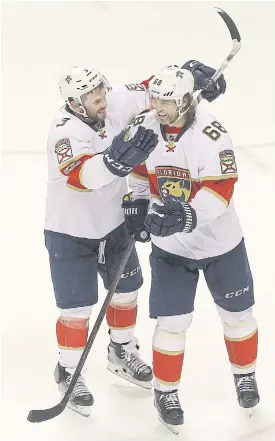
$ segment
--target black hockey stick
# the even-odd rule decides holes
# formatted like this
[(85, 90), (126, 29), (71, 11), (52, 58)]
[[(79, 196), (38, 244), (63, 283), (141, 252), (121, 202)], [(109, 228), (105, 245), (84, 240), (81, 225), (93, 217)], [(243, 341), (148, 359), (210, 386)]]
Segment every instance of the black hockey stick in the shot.
[[(231, 36), (232, 42), (232, 47), (231, 51), (227, 57), (222, 63), (215, 73), (212, 77), (212, 81), (217, 81), (224, 71), (229, 64), (240, 49), (241, 47), (241, 38), (237, 27), (234, 22), (228, 14), (220, 8), (216, 7), (217, 12), (221, 17), (227, 26)], [(202, 91), (197, 95), (194, 101), (194, 106), (197, 106), (202, 99)]]
[(88, 340), (73, 376), (67, 391), (59, 404), (51, 408), (42, 410), (31, 410), (28, 415), (27, 420), (33, 423), (42, 422), (51, 419), (61, 414), (67, 405), (69, 399), (78, 379), (94, 341), (112, 298), (123, 272), (126, 265), (135, 245), (135, 242), (132, 238), (126, 250), (125, 254), (121, 262), (116, 275), (108, 292), (104, 302), (99, 313)]

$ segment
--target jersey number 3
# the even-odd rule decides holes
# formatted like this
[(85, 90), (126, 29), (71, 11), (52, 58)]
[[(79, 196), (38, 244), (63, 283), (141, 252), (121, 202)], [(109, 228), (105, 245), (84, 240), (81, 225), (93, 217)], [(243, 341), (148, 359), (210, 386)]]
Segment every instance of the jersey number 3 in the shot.
[(221, 135), (221, 133), (227, 133), (227, 132), (224, 127), (220, 125), (217, 121), (214, 121), (210, 124), (212, 125), (207, 126), (203, 129), (203, 133), (204, 133), (208, 136), (213, 140), (218, 140)]
[(68, 120), (69, 122), (70, 118), (62, 118), (61, 122), (62, 120), (62, 122), (56, 125), (56, 127), (60, 127), (65, 125)]

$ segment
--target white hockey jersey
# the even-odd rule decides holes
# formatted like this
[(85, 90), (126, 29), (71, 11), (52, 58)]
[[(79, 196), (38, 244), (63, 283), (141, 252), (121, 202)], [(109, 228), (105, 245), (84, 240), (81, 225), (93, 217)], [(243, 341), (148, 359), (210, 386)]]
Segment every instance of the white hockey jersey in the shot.
[(139, 124), (154, 131), (159, 136), (159, 143), (146, 162), (134, 168), (129, 180), (129, 185), (133, 191), (133, 199), (151, 197), (153, 202), (159, 203), (167, 197), (171, 196), (181, 201), (188, 201), (196, 211), (198, 223), (196, 228), (191, 234), (179, 233), (166, 237), (157, 237), (152, 235), (152, 241), (157, 247), (174, 254), (198, 260), (223, 254), (234, 248), (242, 240), (242, 233), (237, 216), (235, 212), (232, 197), (235, 183), (238, 177), (236, 163), (231, 140), (227, 132), (212, 115), (200, 106), (197, 110), (194, 122), (190, 128), (185, 131), (174, 127), (162, 126), (156, 120), (154, 111), (138, 116), (130, 129), (132, 137)]
[(107, 94), (107, 114), (104, 128), (97, 131), (82, 121), (63, 107), (56, 113), (49, 135), (47, 148), (48, 162), (48, 176), (46, 210), (45, 229), (78, 237), (94, 239), (101, 239), (124, 222), (124, 218), (121, 206), (123, 195), (128, 192), (127, 179), (114, 176), (104, 165), (102, 153), (111, 145), (113, 138), (122, 131), (133, 117), (149, 106), (146, 90), (143, 84), (123, 86), (112, 90)]

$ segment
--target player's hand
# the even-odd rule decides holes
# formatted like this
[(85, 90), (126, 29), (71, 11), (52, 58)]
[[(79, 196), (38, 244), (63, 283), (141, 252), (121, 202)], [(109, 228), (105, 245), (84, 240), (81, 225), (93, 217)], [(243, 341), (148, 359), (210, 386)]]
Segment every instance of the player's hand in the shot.
[[(139, 126), (137, 131), (133, 138), (129, 142), (131, 145), (131, 142), (140, 153), (141, 154), (143, 154), (143, 162), (145, 159), (146, 160), (151, 152), (153, 151), (158, 143), (158, 135), (151, 129), (145, 129), (145, 127), (141, 126)], [(142, 162), (142, 161), (138, 161), (140, 162), (133, 164), (136, 165)]]
[(158, 143), (158, 136), (152, 129), (147, 129), (143, 126), (139, 126), (137, 131), (134, 136), (130, 139), (131, 129), (124, 130), (114, 138), (112, 144), (104, 154), (104, 162), (107, 168), (114, 174), (121, 177), (126, 176), (130, 173), (133, 167), (145, 161)]
[(125, 222), (129, 235), (136, 240), (144, 243), (150, 241), (150, 234), (146, 230), (144, 224), (145, 218), (148, 212), (149, 200), (145, 199), (140, 199), (132, 200), (132, 193), (128, 193), (123, 198), (122, 207), (124, 212)]
[(205, 65), (198, 61), (194, 60), (190, 60), (183, 65), (182, 68), (191, 71), (194, 77), (195, 81), (195, 90), (202, 90), (202, 97), (210, 102), (214, 100), (226, 91), (226, 82), (222, 74), (217, 81), (218, 82), (214, 82), (211, 77), (215, 74), (215, 69)]
[(168, 198), (170, 199), (165, 200), (162, 205), (153, 204), (152, 209), (155, 213), (147, 214), (145, 221), (146, 230), (150, 232), (152, 235), (164, 237), (172, 235), (179, 232), (191, 233), (196, 228), (197, 222), (196, 212), (188, 203), (175, 200)]

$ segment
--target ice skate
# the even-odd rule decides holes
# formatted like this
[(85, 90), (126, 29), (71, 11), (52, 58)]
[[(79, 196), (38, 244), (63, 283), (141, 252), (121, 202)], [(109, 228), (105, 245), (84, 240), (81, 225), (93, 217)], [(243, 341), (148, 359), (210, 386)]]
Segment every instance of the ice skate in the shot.
[(176, 390), (171, 391), (167, 392), (163, 392), (155, 389), (154, 392), (155, 395), (154, 404), (158, 412), (159, 419), (162, 423), (166, 427), (175, 434), (179, 434), (180, 427), (184, 422), (184, 413), (181, 407), (178, 396), (178, 391)]
[(131, 342), (123, 344), (116, 343), (111, 341), (108, 347), (108, 358), (109, 362), (107, 368), (113, 373), (143, 388), (147, 389), (151, 389), (152, 387), (151, 381), (153, 377), (152, 370), (146, 363), (142, 361), (137, 351), (136, 345)]
[[(94, 402), (93, 396), (92, 395), (85, 384), (83, 377), (80, 375), (74, 388), (68, 403), (68, 407), (86, 417), (90, 416), (90, 409)], [(70, 383), (73, 375), (67, 372), (65, 368), (58, 363), (54, 372), (55, 380), (61, 393), (63, 397), (68, 389)]]
[(248, 414), (251, 418), (252, 414), (252, 409), (258, 404), (260, 399), (254, 372), (247, 374), (234, 374), (234, 378), (235, 386), (238, 398), (238, 401), (241, 407), (247, 409)]

